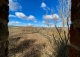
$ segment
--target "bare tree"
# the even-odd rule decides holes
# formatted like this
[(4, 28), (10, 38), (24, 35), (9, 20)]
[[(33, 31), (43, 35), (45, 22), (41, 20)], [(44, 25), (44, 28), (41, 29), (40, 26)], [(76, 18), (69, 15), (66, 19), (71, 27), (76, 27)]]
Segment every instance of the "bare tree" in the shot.
[(60, 17), (62, 21), (62, 24), (63, 30), (68, 21), (71, 21), (69, 20), (70, 18), (70, 14), (71, 10), (70, 12), (71, 8), (71, 0), (57, 0), (59, 1), (58, 10)]
[[(70, 12), (71, 8), (71, 0), (58, 0), (59, 2), (58, 10), (59, 12), (62, 23), (62, 31), (64, 35), (64, 40), (63, 37), (62, 38), (61, 34), (55, 24), (55, 28), (56, 28), (58, 32), (60, 37), (58, 42), (57, 40), (56, 40), (54, 36), (54, 33), (53, 35), (53, 39), (54, 39), (57, 46), (56, 51), (57, 52), (56, 57), (68, 57), (68, 45), (69, 41), (68, 43), (70, 37), (69, 34), (69, 25), (70, 21), (71, 11)], [(65, 32), (64, 28), (66, 25), (68, 29), (68, 33), (66, 37), (66, 30)]]
[[(56, 49), (55, 48), (57, 55), (56, 53), (56, 57), (68, 57), (68, 45), (69, 41), (68, 43), (70, 37), (69, 34), (69, 25), (70, 21), (71, 11), (70, 12), (71, 8), (71, 0), (58, 0), (59, 2), (58, 10), (60, 18), (62, 22), (62, 29), (61, 27), (62, 32), (63, 33), (59, 32), (59, 30), (57, 26), (56, 27), (57, 23), (58, 18), (56, 18), (56, 15), (54, 19), (54, 13), (53, 7), (51, 10), (52, 16), (53, 19), (52, 19), (54, 22), (55, 29), (57, 30), (59, 37), (60, 35), (59, 40), (56, 40), (56, 38), (54, 34), (52, 35), (53, 39), (50, 38), (52, 37), (48, 37), (48, 39), (50, 42), (52, 46), (52, 49), (54, 47), (53, 44), (54, 41), (56, 46), (57, 46)], [(68, 29), (68, 33), (66, 36), (66, 30), (65, 32), (64, 28), (66, 25)], [(50, 27), (50, 23), (48, 19), (47, 21), (45, 21), (48, 26), (49, 27)], [(46, 16), (48, 13), (48, 11), (46, 11)], [(54, 53), (53, 53), (52, 57), (53, 57)], [(62, 33), (63, 35), (64, 36), (61, 35)]]

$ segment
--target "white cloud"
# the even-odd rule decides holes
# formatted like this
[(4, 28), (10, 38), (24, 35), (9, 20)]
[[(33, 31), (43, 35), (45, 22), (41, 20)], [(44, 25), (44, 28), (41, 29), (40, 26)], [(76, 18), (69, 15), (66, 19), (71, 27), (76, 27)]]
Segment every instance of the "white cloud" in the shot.
[(48, 8), (47, 6), (43, 1), (41, 4), (41, 8), (43, 8), (43, 10), (50, 10), (49, 6)]
[(57, 14), (53, 14), (53, 19), (59, 19), (59, 16)]
[(43, 1), (41, 4), (42, 9), (43, 8), (47, 7), (46, 6), (46, 5)]
[(35, 17), (32, 15), (31, 15), (27, 17), (27, 20), (35, 20)]
[(15, 17), (17, 16), (13, 15), (9, 14), (9, 17)]
[(42, 23), (45, 23), (45, 21), (42, 21)]
[(31, 20), (36, 21), (35, 17), (32, 15), (26, 16), (24, 13), (20, 12), (15, 12), (15, 15), (19, 18), (26, 20)]
[(28, 26), (32, 26), (32, 24), (30, 23), (28, 23)]
[(12, 11), (16, 11), (22, 8), (21, 6), (17, 1), (9, 0), (9, 9)]
[(53, 19), (52, 16), (53, 15), (43, 15), (43, 18), (46, 19)]
[(16, 21), (10, 21), (9, 24), (20, 24), (22, 22)]
[(27, 19), (27, 17), (24, 13), (20, 12), (15, 12), (15, 15), (19, 18), (23, 19)]
[(7, 24), (10, 26), (10, 25), (13, 26), (28, 26), (26, 25), (28, 24), (17, 21), (11, 21)]
[(59, 19), (59, 16), (56, 14), (52, 14), (54, 15), (43, 15), (43, 19), (49, 19), (50, 20)]
[(11, 21), (7, 24), (10, 25), (14, 25), (15, 26), (21, 24), (21, 22), (17, 21)]

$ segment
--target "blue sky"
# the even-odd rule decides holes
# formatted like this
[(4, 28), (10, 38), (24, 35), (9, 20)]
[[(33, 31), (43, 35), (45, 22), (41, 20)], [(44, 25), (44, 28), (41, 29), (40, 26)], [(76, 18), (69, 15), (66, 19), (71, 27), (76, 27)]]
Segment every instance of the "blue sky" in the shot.
[[(45, 20), (51, 20), (49, 21), (52, 25), (50, 26), (53, 26), (54, 21), (52, 20), (56, 18), (57, 19), (61, 18), (59, 16), (59, 14), (57, 8), (58, 4), (58, 0), (9, 0), (9, 21), (8, 25), (21, 26), (27, 26), (31, 25), (36, 26), (48, 26), (44, 23), (46, 23)], [(61, 26), (61, 23), (56, 24), (59, 26)], [(53, 18), (52, 15), (51, 10), (52, 12), (53, 10)]]

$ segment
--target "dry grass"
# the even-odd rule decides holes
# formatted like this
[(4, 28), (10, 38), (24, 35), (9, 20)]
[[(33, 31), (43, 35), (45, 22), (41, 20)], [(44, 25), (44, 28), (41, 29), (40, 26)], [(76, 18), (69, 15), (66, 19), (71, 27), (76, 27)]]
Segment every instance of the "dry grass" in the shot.
[(48, 53), (50, 56), (52, 51), (50, 45), (50, 44), (47, 38), (46, 38), (39, 33), (37, 28), (29, 27), (18, 27), (20, 28), (16, 27), (10, 27), (9, 30), (10, 34), (9, 35), (9, 57), (45, 57), (49, 56), (45, 53)]
[[(9, 27), (9, 57), (52, 57), (50, 56), (54, 57), (56, 56), (52, 54), (54, 53), (55, 55), (55, 50), (52, 48), (55, 48), (56, 45), (55, 45), (53, 41), (53, 47), (52, 46), (52, 45), (46, 37), (44, 35), (53, 36), (52, 35), (53, 33), (57, 40), (58, 40), (60, 36), (59, 37), (58, 33), (55, 28), (50, 29), (52, 30), (46, 28), (42, 29), (44, 28), (29, 27)], [(62, 36), (64, 37), (61, 29), (58, 30), (60, 31)], [(67, 29), (65, 28), (66, 33), (67, 31)], [(50, 39), (53, 40), (53, 38)], [(41, 34), (45, 34), (43, 35)]]

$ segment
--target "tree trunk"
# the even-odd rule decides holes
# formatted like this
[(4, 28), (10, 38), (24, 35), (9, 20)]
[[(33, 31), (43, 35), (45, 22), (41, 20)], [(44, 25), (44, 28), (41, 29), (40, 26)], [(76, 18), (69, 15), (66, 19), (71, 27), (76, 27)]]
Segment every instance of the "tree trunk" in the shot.
[(8, 42), (9, 44), (8, 39), (9, 34), (8, 29), (8, 19), (9, 11), (8, 13), (9, 9), (9, 6), (8, 5), (9, 1), (7, 0), (0, 0), (0, 57), (8, 57)]
[(71, 21), (72, 23), (70, 27), (70, 42), (69, 53), (69, 57), (80, 57), (80, 0), (72, 0), (72, 4), (71, 13)]

